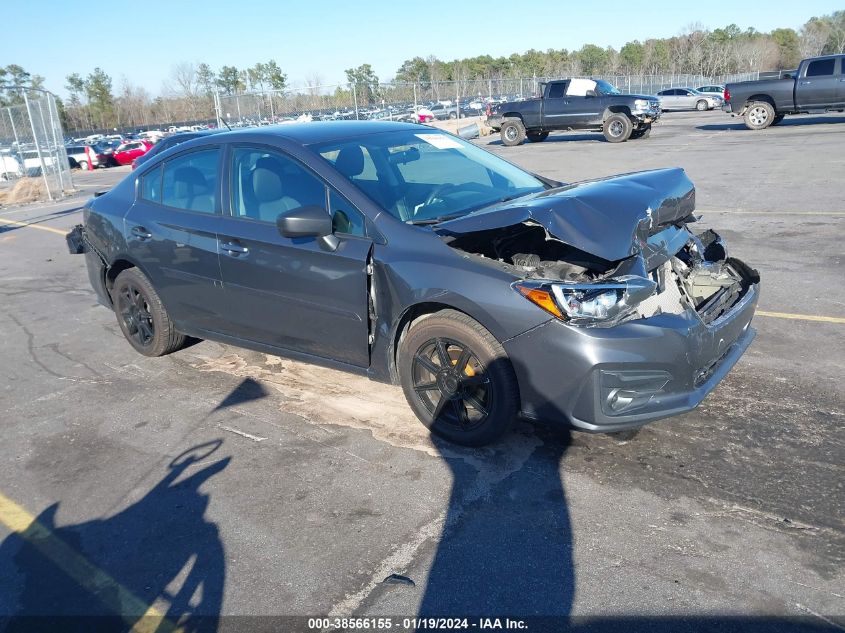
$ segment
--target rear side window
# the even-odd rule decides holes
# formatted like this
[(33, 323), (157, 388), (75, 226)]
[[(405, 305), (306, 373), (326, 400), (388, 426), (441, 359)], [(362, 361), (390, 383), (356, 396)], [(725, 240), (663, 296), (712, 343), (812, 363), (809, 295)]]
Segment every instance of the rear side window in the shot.
[(174, 158), (165, 162), (163, 166), (162, 191), (162, 204), (175, 208), (210, 213), (215, 213), (218, 207), (217, 198), (219, 147), (189, 153)]
[(807, 77), (816, 76), (828, 76), (834, 74), (835, 58), (831, 58), (829, 59), (817, 60), (809, 63), (806, 74)]
[(161, 203), (161, 167), (159, 166), (154, 169), (144, 174), (141, 178), (141, 184), (140, 188), (141, 194), (141, 198), (145, 200), (157, 203)]

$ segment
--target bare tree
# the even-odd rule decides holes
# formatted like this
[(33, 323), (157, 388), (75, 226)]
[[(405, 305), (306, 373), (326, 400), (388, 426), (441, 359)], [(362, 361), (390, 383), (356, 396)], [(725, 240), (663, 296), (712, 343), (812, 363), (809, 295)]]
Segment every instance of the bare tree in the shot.
[(799, 48), (802, 58), (807, 58), (817, 56), (822, 53), (830, 35), (831, 29), (830, 25), (827, 21), (816, 18), (811, 18), (801, 29), (799, 33)]

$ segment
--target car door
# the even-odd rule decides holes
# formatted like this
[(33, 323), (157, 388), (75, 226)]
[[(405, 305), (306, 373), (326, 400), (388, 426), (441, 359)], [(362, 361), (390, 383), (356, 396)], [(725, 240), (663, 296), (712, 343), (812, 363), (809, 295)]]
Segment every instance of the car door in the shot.
[(667, 110), (677, 109), (677, 104), (676, 89), (667, 89), (658, 93), (661, 109)]
[(561, 81), (550, 84), (543, 99), (543, 127), (551, 129), (575, 126), (584, 122), (585, 110), (585, 98), (581, 96), (571, 96), (567, 94), (571, 81)]
[(223, 325), (223, 293), (218, 259), (217, 230), (222, 212), (219, 191), (220, 148), (212, 147), (199, 149), (178, 155), (143, 172), (138, 179), (136, 201), (124, 218), (124, 229), (130, 256), (147, 274), (169, 313), (180, 329), (220, 331)]
[(837, 79), (838, 79), (837, 86), (837, 107), (845, 108), (845, 56), (839, 57), (838, 61), (839, 65)]
[[(364, 367), (369, 366), (368, 262), (372, 241), (365, 235), (363, 215), (329, 188), (326, 183), (294, 158), (276, 149), (244, 145), (232, 147), (228, 162), (229, 212), (220, 231), (221, 249), (220, 264), (227, 305), (230, 331), (239, 338)], [(335, 220), (336, 249), (317, 237), (287, 238), (279, 233), (276, 223), (279, 214), (312, 205), (332, 209)]]
[(834, 57), (827, 57), (810, 61), (802, 70), (796, 85), (796, 105), (802, 109), (827, 108), (836, 104), (838, 100), (838, 95), (841, 76), (836, 74), (838, 59)]

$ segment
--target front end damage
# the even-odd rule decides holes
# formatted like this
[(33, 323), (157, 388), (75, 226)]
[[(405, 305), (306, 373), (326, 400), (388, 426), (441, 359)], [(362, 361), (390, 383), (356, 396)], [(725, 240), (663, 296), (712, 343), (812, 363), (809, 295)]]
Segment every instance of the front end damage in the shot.
[[(496, 226), (484, 227), (484, 218), (466, 218), (441, 224), (437, 231), (447, 244), (481, 265), (498, 267), (514, 276), (513, 289), (552, 317), (543, 325), (503, 342), (519, 378), (525, 416), (571, 422), (574, 426), (593, 431), (616, 431), (693, 409), (726, 374), (755, 337), (750, 324), (758, 296), (759, 274), (739, 260), (729, 256), (723, 240), (711, 229), (695, 235), (688, 226), (694, 222), (694, 189), (681, 170), (663, 170), (576, 185), (550, 191), (489, 217)], [(502, 214), (518, 221), (502, 225)]]

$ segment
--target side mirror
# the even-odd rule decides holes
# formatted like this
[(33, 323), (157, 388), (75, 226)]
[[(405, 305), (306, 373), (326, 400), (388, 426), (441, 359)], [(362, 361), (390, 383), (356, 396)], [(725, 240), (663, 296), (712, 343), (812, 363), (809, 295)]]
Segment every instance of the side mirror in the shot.
[(597, 95), (597, 93), (593, 90), (587, 90), (585, 94), (586, 97), (596, 97)]
[(329, 250), (335, 250), (339, 242), (332, 232), (332, 219), (324, 208), (316, 205), (308, 205), (289, 210), (278, 215), (276, 222), (278, 231), (282, 236), (291, 238), (304, 237), (316, 237), (320, 239), (321, 244)]

